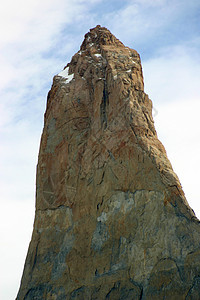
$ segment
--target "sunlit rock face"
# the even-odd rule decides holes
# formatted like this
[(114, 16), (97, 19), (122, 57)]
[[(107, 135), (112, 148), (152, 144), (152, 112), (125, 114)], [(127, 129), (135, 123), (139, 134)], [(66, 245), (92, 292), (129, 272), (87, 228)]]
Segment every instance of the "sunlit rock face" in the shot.
[(200, 225), (184, 196), (178, 177), (174, 173), (163, 146), (157, 137), (152, 116), (152, 102), (144, 92), (142, 69), (139, 55), (136, 51), (125, 46), (104, 27), (97, 26), (87, 33), (79, 51), (72, 58), (71, 62), (54, 78), (52, 87), (48, 95), (46, 112), (37, 169), (36, 206), (35, 219), (33, 233), (25, 264), (24, 271), (17, 299), (71, 299), (200, 299)]

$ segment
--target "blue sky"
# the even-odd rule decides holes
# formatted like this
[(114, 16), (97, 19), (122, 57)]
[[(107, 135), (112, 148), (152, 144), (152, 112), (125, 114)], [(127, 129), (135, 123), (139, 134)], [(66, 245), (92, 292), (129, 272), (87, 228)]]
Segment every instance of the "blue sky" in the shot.
[(0, 62), (1, 66), (0, 79), (0, 171), (1, 210), (0, 214), (1, 264), (0, 298), (6, 300), (14, 299), (18, 290), (26, 254), (32, 231), (35, 201), (35, 185), (36, 167), (47, 94), (51, 86), (53, 76), (62, 70), (65, 65), (69, 62), (73, 54), (78, 51), (85, 34), (93, 27), (99, 24), (106, 27), (126, 45), (137, 50), (141, 54), (145, 84), (145, 90), (153, 101), (155, 126), (159, 137), (166, 149), (174, 169), (180, 179), (188, 201), (198, 217), (200, 217), (200, 193), (198, 187), (200, 175), (200, 160), (199, 156), (200, 142), (200, 127), (199, 122), (200, 100), (200, 4), (199, 0), (128, 0), (118, 1), (96, 0), (36, 0), (20, 1), (9, 0), (2, 4), (0, 14)]

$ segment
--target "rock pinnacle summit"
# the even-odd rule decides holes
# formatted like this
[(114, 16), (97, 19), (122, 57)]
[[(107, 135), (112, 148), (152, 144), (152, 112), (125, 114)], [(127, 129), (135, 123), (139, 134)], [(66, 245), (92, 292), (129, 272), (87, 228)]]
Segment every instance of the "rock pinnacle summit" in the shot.
[(62, 71), (53, 78), (53, 83), (48, 95), (37, 168), (36, 193), (36, 206), (34, 226), (17, 300), (45, 299), (50, 300), (78, 300), (110, 299), (159, 300), (200, 299), (200, 224), (193, 211), (188, 204), (178, 178), (172, 168), (163, 145), (158, 139), (152, 116), (152, 102), (144, 91), (142, 68), (139, 54), (134, 50), (126, 47), (107, 29), (98, 25), (86, 34), (80, 49)]

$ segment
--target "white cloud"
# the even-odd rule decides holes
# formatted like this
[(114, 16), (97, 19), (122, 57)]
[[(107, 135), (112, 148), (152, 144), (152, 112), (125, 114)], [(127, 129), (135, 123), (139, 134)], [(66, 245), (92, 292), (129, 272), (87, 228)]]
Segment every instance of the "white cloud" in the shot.
[[(155, 31), (157, 29), (161, 30), (165, 23), (171, 21), (166, 19), (169, 18), (169, 15), (161, 13), (160, 9), (163, 9), (164, 4), (160, 6), (160, 1), (130, 1), (129, 4), (121, 8), (118, 12), (114, 11), (110, 13), (105, 16), (106, 21), (109, 23), (111, 28), (121, 36), (125, 40), (132, 38), (133, 42), (135, 40), (143, 39), (144, 37), (149, 38)], [(152, 13), (155, 16), (152, 19)]]
[(168, 45), (170, 43), (171, 45), (175, 43), (179, 40), (184, 41), (192, 37), (199, 32), (198, 13), (200, 7), (200, 3), (197, 1), (176, 0), (172, 1), (168, 0), (153, 1), (143, 0), (131, 0), (123, 6), (117, 11), (114, 10), (106, 14), (104, 18), (103, 18), (108, 26), (113, 32), (116, 35), (126, 44), (135, 48), (141, 52), (147, 52), (144, 54), (151, 56), (151, 52), (156, 50), (158, 48), (162, 47), (162, 44)]
[(1, 299), (8, 300), (15, 299), (20, 282), (22, 273), (22, 269), (24, 264), (29, 242), (31, 238), (32, 226), (33, 226), (34, 204), (32, 199), (26, 199), (29, 201), (11, 201), (10, 199), (4, 198), (1, 204), (0, 218), (1, 218), (0, 236), (1, 242), (1, 254), (0, 259), (1, 271), (0, 294)]
[(200, 137), (199, 115), (200, 107), (200, 99), (187, 99), (189, 100), (177, 101), (173, 101), (166, 104), (166, 103), (159, 105), (158, 114), (155, 119), (155, 122), (159, 137), (163, 143), (167, 151), (168, 156), (171, 162), (173, 167), (179, 178), (186, 196), (187, 200), (199, 219), (200, 219), (200, 206), (199, 202), (200, 196), (199, 188), (200, 168), (200, 160), (199, 156), (200, 142), (199, 135)]
[(34, 216), (35, 196), (35, 183), (36, 171), (37, 155), (39, 148), (39, 143), (41, 128), (31, 123), (25, 118), (15, 123), (8, 124), (0, 134), (1, 138), (0, 153), (0, 163), (1, 167), (0, 180), (1, 201), (0, 222), (1, 223), (0, 230), (1, 250), (0, 261), (1, 269), (0, 298), (6, 300), (15, 299), (19, 286), (28, 247), (31, 237)]
[(9, 0), (2, 5), (0, 15), (0, 28), (1, 44), (11, 42), (11, 43), (28, 38), (28, 41), (39, 41), (41, 42), (39, 46), (46, 46), (46, 42), (50, 43), (50, 37), (59, 32), (63, 25), (71, 24), (71, 26), (77, 21), (83, 18), (85, 13), (87, 13), (90, 6), (101, 1), (97, 0), (91, 0), (87, 1), (83, 0), (60, 0), (56, 1), (50, 0), (43, 0), (42, 2), (38, 0), (31, 0), (27, 1), (21, 0), (17, 1)]
[(145, 81), (147, 90), (150, 89), (155, 105), (157, 104), (157, 101), (166, 102), (188, 99), (198, 98), (200, 93), (200, 87), (199, 83), (200, 75), (200, 67), (199, 69), (200, 57), (198, 51), (189, 46), (182, 44), (184, 45), (178, 45), (162, 49), (157, 53), (157, 56), (144, 62), (143, 64)]

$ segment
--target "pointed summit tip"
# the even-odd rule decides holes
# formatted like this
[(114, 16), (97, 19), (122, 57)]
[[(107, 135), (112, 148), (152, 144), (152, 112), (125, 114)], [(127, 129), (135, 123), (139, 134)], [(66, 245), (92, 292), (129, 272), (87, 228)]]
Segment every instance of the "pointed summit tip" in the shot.
[(106, 27), (102, 27), (101, 25), (97, 25), (96, 27), (90, 29), (90, 31), (86, 34), (83, 42), (81, 46), (81, 50), (85, 50), (89, 45), (89, 48), (92, 44), (99, 45), (109, 45), (120, 46), (124, 46), (122, 42), (117, 39)]

